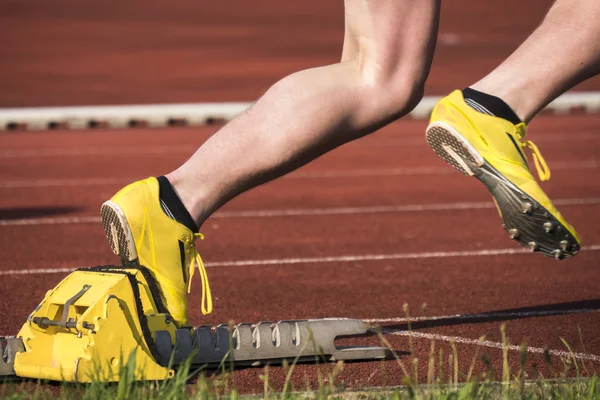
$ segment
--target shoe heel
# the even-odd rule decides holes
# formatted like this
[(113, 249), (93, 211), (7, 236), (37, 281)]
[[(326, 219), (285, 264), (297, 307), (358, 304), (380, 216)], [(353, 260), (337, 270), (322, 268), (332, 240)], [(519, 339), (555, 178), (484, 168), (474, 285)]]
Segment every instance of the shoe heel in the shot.
[(105, 232), (108, 241), (114, 254), (119, 256), (122, 264), (127, 264), (136, 261), (138, 257), (132, 233), (124, 213), (117, 204), (109, 200), (102, 204), (101, 209), (101, 219)]
[(466, 140), (463, 136), (450, 126), (439, 122), (433, 122), (426, 128), (426, 138), (429, 145), (435, 153), (458, 171), (468, 176), (474, 176), (477, 169), (484, 165), (484, 159)]

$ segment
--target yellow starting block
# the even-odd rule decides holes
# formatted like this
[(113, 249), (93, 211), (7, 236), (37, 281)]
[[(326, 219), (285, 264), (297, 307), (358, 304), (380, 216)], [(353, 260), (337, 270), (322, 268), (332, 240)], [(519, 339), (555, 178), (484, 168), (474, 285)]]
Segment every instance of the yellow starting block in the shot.
[(68, 276), (53, 289), (48, 291), (44, 299), (28, 318), (17, 336), (23, 340), (25, 351), (15, 355), (14, 369), (16, 376), (64, 381), (90, 382), (91, 380), (116, 381), (123, 363), (135, 352), (137, 379), (161, 380), (173, 376), (174, 371), (155, 362), (158, 353), (150, 332), (160, 330), (169, 331), (174, 339), (176, 327), (161, 302), (148, 270), (108, 266), (76, 271)]
[(16, 337), (0, 337), (0, 380), (15, 377), (80, 382), (102, 381), (107, 382), (118, 381), (124, 363), (135, 357), (135, 379), (140, 380), (162, 380), (174, 376), (174, 368), (188, 361), (195, 366), (217, 367), (224, 361), (232, 362), (236, 365), (260, 365), (295, 359), (301, 361), (382, 359), (390, 356), (389, 350), (380, 347), (348, 346), (339, 348), (334, 345), (335, 337), (365, 334), (369, 328), (362, 320), (337, 318), (250, 323), (242, 323), (232, 327), (222, 324), (217, 326), (177, 327), (162, 302), (157, 284), (148, 270), (139, 266), (103, 266), (74, 271), (47, 293), (37, 308), (32, 312)]

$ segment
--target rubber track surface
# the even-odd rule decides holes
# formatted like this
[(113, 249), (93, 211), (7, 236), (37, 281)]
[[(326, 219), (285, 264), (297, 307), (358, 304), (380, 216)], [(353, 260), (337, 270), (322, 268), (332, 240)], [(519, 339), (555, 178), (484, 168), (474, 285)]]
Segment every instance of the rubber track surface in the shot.
[[(585, 245), (600, 245), (600, 190), (597, 157), (600, 151), (599, 116), (539, 117), (532, 125), (528, 136), (537, 142), (552, 170), (552, 179), (542, 185), (551, 198), (575, 203), (557, 207), (582, 235), (584, 248), (573, 259), (558, 261), (527, 253), (493, 253), (499, 249), (521, 249), (506, 236), (488, 193), (476, 180), (459, 175), (433, 154), (424, 140), (425, 121), (403, 121), (327, 155), (295, 173), (243, 195), (224, 208), (225, 214), (210, 219), (202, 229), (207, 238), (198, 245), (208, 269), (216, 307), (213, 315), (201, 317), (198, 284), (189, 301), (193, 324), (327, 317), (354, 317), (379, 320), (403, 361), (408, 364), (410, 348), (403, 304), (408, 304), (413, 317), (441, 317), (412, 323), (420, 381), (426, 379), (431, 337), (446, 359), (452, 351), (448, 340), (456, 340), (460, 371), (467, 371), (477, 351), (472, 343), (484, 334), (490, 343), (500, 343), (500, 325), (505, 323), (510, 343), (564, 351), (563, 338), (581, 354), (590, 373), (599, 369), (600, 343), (599, 251), (585, 251)], [(234, 9), (222, 2), (174, 1), (165, 9), (160, 1), (103, 5), (66, 0), (59, 5), (33, 0), (25, 7), (13, 1), (0, 4), (0, 32), (12, 39), (0, 47), (0, 106), (64, 105), (253, 100), (275, 80), (294, 70), (337, 61), (340, 54), (343, 24), (341, 2), (285, 2), (266, 0), (252, 3), (252, 9)], [(118, 262), (105, 241), (102, 225), (96, 221), (100, 205), (122, 186), (133, 180), (170, 171), (188, 157), (217, 127), (199, 129), (10, 133), (0, 135), (0, 334), (15, 334), (46, 291), (64, 277), (67, 272), (35, 273), (40, 269), (67, 269)], [(549, 3), (543, 0), (529, 1), (525, 12), (522, 1), (511, 0), (498, 7), (463, 0), (444, 4), (438, 49), (427, 88), (428, 94), (441, 94), (479, 79), (512, 50), (538, 23)], [(396, 362), (347, 364), (338, 382), (351, 387), (401, 384), (401, 375)], [(230, 379), (244, 392), (262, 392), (261, 368), (236, 371)], [(298, 365), (293, 382), (298, 389), (331, 370), (332, 366)], [(542, 354), (530, 352), (527, 359), (528, 376), (534, 376), (533, 365), (549, 376)], [(485, 354), (497, 371), (501, 371), (501, 349), (483, 346), (477, 354)], [(271, 367), (269, 374), (274, 389), (281, 389), (285, 371)], [(237, 266), (228, 262), (248, 260), (284, 260), (279, 262)], [(518, 367), (519, 351), (510, 351), (510, 367)], [(598, 78), (580, 88), (600, 90)], [(359, 343), (378, 345), (378, 338), (360, 338)], [(553, 356), (555, 369), (563, 370), (560, 359)], [(485, 370), (484, 362), (476, 361), (476, 371)]]

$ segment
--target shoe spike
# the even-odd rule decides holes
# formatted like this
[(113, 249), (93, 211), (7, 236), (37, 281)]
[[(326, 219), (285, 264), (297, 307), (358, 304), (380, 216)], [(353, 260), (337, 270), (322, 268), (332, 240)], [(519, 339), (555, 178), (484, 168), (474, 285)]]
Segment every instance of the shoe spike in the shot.
[(555, 259), (559, 260), (563, 258), (564, 254), (562, 250), (558, 249), (557, 249), (553, 251)]
[(527, 202), (523, 204), (523, 206), (522, 210), (524, 214), (531, 214), (533, 210), (533, 204)]
[(528, 242), (528, 246), (531, 251), (534, 252), (537, 250), (538, 250), (538, 246), (536, 242), (532, 241), (530, 242)]

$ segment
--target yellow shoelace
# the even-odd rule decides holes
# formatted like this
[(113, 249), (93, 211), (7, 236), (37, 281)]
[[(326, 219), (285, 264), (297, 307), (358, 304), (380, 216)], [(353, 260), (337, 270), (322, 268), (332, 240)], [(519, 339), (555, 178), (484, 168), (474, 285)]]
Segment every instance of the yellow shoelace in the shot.
[(550, 179), (551, 173), (549, 168), (538, 147), (531, 141), (526, 140), (522, 140), (525, 134), (524, 128), (516, 133), (519, 140), (519, 143), (522, 148), (528, 147), (531, 151), (538, 175), (541, 181), (546, 181)]
[(546, 181), (550, 179), (551, 173), (549, 168), (545, 160), (542, 156), (537, 146), (531, 141), (523, 141), (521, 147), (527, 147), (531, 150), (535, 166), (539, 177), (541, 181)]
[(188, 294), (191, 290), (191, 282), (195, 271), (195, 267), (197, 264), (200, 274), (202, 289), (201, 311), (204, 316), (212, 312), (213, 305), (211, 292), (205, 267), (201, 258), (195, 247), (195, 240), (198, 238), (203, 241), (204, 237), (201, 233), (193, 233), (193, 239), (190, 246), (190, 256), (188, 288)]

